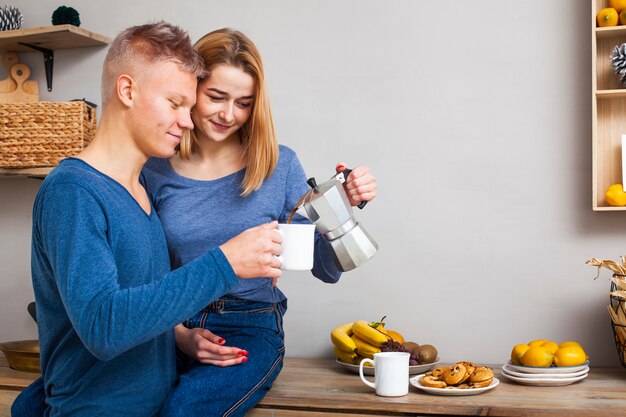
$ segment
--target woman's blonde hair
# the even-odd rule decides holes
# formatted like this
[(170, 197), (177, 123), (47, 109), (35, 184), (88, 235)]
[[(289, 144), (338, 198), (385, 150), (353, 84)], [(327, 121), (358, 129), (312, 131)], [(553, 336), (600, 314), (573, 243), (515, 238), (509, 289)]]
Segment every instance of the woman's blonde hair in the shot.
[[(268, 96), (265, 84), (264, 71), (261, 57), (256, 47), (250, 39), (241, 32), (228, 28), (224, 28), (209, 33), (196, 42), (194, 47), (204, 61), (209, 77), (212, 68), (218, 65), (226, 65), (238, 68), (253, 77), (255, 81), (255, 98), (249, 119), (240, 129), (240, 139), (244, 146), (244, 153), (243, 157), (246, 163), (246, 172), (241, 186), (242, 190), (241, 196), (246, 196), (260, 188), (264, 180), (273, 174), (278, 158), (278, 145)], [(183, 137), (179, 147), (179, 153), (182, 158), (189, 159), (190, 155), (198, 150), (197, 139), (194, 131)]]

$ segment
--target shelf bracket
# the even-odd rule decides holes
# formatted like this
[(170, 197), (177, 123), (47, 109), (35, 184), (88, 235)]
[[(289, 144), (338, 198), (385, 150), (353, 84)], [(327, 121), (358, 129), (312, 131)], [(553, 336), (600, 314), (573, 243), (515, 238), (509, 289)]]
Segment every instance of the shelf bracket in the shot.
[(49, 92), (52, 91), (53, 69), (54, 55), (54, 51), (50, 49), (44, 48), (37, 45), (30, 44), (22, 42), (17, 42), (21, 45), (23, 45), (35, 50), (42, 52), (44, 57), (45, 74), (46, 74), (47, 89)]

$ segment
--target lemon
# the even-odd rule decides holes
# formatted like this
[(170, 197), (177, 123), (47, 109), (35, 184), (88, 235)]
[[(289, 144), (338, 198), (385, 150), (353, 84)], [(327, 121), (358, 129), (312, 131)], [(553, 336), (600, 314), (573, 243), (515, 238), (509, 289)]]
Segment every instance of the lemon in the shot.
[(556, 343), (552, 341), (547, 341), (543, 343), (539, 346), (546, 348), (552, 352), (553, 354), (558, 350), (560, 346)]
[(613, 8), (602, 8), (598, 13), (596, 19), (597, 23), (599, 27), (617, 26), (618, 22), (618, 12)]
[(537, 340), (533, 340), (528, 343), (528, 346), (533, 347), (540, 346), (544, 343), (549, 341), (548, 340), (540, 339), (535, 339)]
[(609, 7), (615, 9), (619, 14), (622, 10), (626, 9), (626, 0), (609, 0)]
[(582, 349), (582, 347), (578, 342), (572, 341), (566, 341), (559, 344), (559, 347), (562, 348), (569, 346), (580, 346)]
[(622, 185), (623, 184), (614, 184), (607, 188), (605, 193), (605, 197), (608, 204), (612, 206), (626, 206), (626, 194)]
[(554, 355), (554, 362), (556, 366), (576, 366), (584, 364), (587, 360), (587, 356), (584, 350), (579, 346), (573, 345), (563, 347), (556, 351)]
[(522, 363), (521, 361), (524, 354), (530, 347), (526, 344), (518, 344), (513, 347), (511, 354), (511, 363), (515, 364), (516, 365), (521, 365)]
[(553, 361), (554, 355), (550, 350), (544, 347), (538, 346), (534, 346), (536, 347), (531, 347), (526, 351), (522, 357), (522, 365), (526, 366), (537, 367), (550, 367)]

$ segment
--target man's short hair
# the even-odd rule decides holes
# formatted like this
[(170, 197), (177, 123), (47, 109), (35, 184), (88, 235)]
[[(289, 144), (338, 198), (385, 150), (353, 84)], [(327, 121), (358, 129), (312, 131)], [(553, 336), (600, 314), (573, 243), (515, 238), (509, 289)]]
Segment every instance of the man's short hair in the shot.
[(187, 32), (176, 26), (163, 21), (130, 27), (118, 34), (111, 44), (103, 64), (101, 92), (103, 106), (115, 95), (117, 79), (122, 73), (137, 77), (142, 72), (150, 72), (150, 65), (159, 62), (174, 62), (179, 65), (180, 69), (199, 78), (205, 75), (205, 69), (203, 61), (193, 47)]

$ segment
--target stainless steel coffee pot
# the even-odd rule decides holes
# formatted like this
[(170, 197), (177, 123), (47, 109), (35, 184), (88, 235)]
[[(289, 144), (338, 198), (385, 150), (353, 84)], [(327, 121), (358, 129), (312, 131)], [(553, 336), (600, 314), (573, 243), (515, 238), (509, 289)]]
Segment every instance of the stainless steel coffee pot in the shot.
[[(340, 173), (323, 183), (317, 184), (315, 178), (310, 178), (307, 182), (312, 188), (303, 199), (298, 212), (308, 218), (315, 225), (318, 232), (329, 242), (333, 252), (335, 263), (340, 271), (349, 271), (363, 264), (376, 253), (378, 246), (375, 241), (355, 218), (343, 184), (350, 172), (347, 168), (344, 172)], [(363, 208), (367, 202), (361, 202), (358, 208)]]

